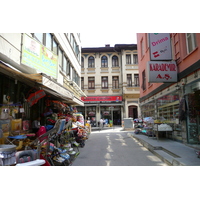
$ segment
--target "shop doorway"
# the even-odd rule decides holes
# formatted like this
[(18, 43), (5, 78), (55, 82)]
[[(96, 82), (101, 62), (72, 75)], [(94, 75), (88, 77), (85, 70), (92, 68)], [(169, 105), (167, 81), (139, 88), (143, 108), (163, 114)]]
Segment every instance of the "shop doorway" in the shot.
[(113, 125), (121, 125), (121, 112), (119, 111), (113, 111)]
[(132, 119), (138, 118), (138, 107), (136, 106), (129, 106), (128, 109), (128, 114), (129, 118), (134, 118)]

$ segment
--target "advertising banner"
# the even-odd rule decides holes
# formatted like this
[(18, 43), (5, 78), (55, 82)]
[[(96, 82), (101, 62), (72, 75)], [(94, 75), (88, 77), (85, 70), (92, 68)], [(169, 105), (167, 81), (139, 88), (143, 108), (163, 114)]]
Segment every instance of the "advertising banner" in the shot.
[(150, 60), (154, 61), (159, 60), (172, 60), (172, 52), (171, 47), (170, 34), (168, 33), (149, 33), (149, 38), (150, 56)]
[(23, 41), (22, 54), (22, 58), (21, 63), (25, 65), (36, 69), (54, 78), (57, 78), (57, 72), (58, 56), (54, 54), (44, 46), (32, 38), (25, 34), (23, 36), (24, 40)]
[(173, 82), (177, 82), (177, 66), (175, 61), (155, 61), (151, 61), (147, 62), (147, 70), (148, 82), (153, 83)]

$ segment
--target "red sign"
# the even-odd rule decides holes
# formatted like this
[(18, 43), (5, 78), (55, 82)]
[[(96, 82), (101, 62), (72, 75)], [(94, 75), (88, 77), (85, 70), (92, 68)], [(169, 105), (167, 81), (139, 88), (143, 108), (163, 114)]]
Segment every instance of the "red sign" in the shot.
[(91, 96), (87, 97), (81, 97), (81, 100), (84, 101), (112, 101), (113, 103), (113, 101), (117, 102), (122, 101), (122, 96)]

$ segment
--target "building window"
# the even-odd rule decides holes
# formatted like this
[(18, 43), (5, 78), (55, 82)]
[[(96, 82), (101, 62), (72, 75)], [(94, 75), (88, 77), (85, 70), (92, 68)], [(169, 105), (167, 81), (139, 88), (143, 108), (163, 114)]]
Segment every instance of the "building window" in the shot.
[(67, 66), (66, 73), (69, 77), (71, 69), (71, 65), (69, 60), (67, 60)]
[(53, 42), (53, 50), (54, 54), (58, 55), (58, 45), (56, 41), (54, 39)]
[(139, 74), (134, 74), (134, 84), (137, 88), (139, 85)]
[(132, 74), (127, 74), (127, 87), (132, 87)]
[(63, 69), (63, 53), (61, 49), (59, 47), (59, 65), (60, 69), (64, 70)]
[(132, 55), (128, 54), (126, 56), (126, 64), (131, 64), (131, 56)]
[(84, 59), (85, 58), (81, 57), (81, 68), (84, 68)]
[(133, 64), (138, 64), (138, 55), (137, 54), (133, 54)]
[(106, 56), (102, 56), (101, 61), (101, 67), (108, 67), (108, 61)]
[(95, 67), (94, 58), (95, 57), (91, 56), (88, 58), (88, 68), (94, 68)]
[(194, 33), (186, 33), (186, 37), (187, 51), (188, 54), (193, 51), (196, 47), (196, 34)]
[(145, 90), (146, 90), (146, 74), (145, 69), (142, 73), (142, 89)]
[(145, 56), (144, 55), (144, 43), (143, 38), (140, 43), (141, 47), (141, 57)]
[(52, 51), (52, 35), (50, 33), (46, 33), (45, 36), (46, 36), (45, 39), (45, 45), (48, 49)]
[(74, 68), (72, 68), (72, 81), (76, 82), (76, 73)]
[(102, 82), (101, 80), (102, 84), (102, 89), (108, 89), (108, 77), (102, 77)]
[(93, 77), (88, 77), (88, 89), (95, 89), (95, 78)]
[(36, 38), (39, 42), (43, 44), (43, 35), (45, 34), (41, 33), (34, 33), (34, 38)]
[(119, 88), (119, 77), (117, 76), (113, 76), (112, 79), (112, 88), (116, 89)]
[(112, 59), (112, 67), (118, 67), (119, 65), (118, 61), (118, 57), (117, 56), (113, 56)]
[(64, 56), (63, 61), (63, 70), (66, 74), (67, 66), (67, 60), (66, 56)]
[(81, 77), (81, 89), (84, 89), (84, 77)]

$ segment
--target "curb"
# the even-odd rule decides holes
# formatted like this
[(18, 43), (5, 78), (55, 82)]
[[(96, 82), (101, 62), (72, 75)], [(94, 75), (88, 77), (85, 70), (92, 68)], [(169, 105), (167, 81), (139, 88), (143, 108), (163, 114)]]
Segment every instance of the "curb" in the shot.
[[(158, 148), (165, 149), (161, 147), (155, 147), (150, 144), (147, 142), (131, 134), (130, 133), (131, 137), (135, 138), (135, 139), (152, 153), (160, 159), (165, 163), (170, 166), (185, 166), (184, 164), (175, 159), (171, 159), (173, 160), (171, 161), (161, 155), (157, 152), (154, 150), (158, 150)], [(167, 149), (166, 151), (168, 151)]]

